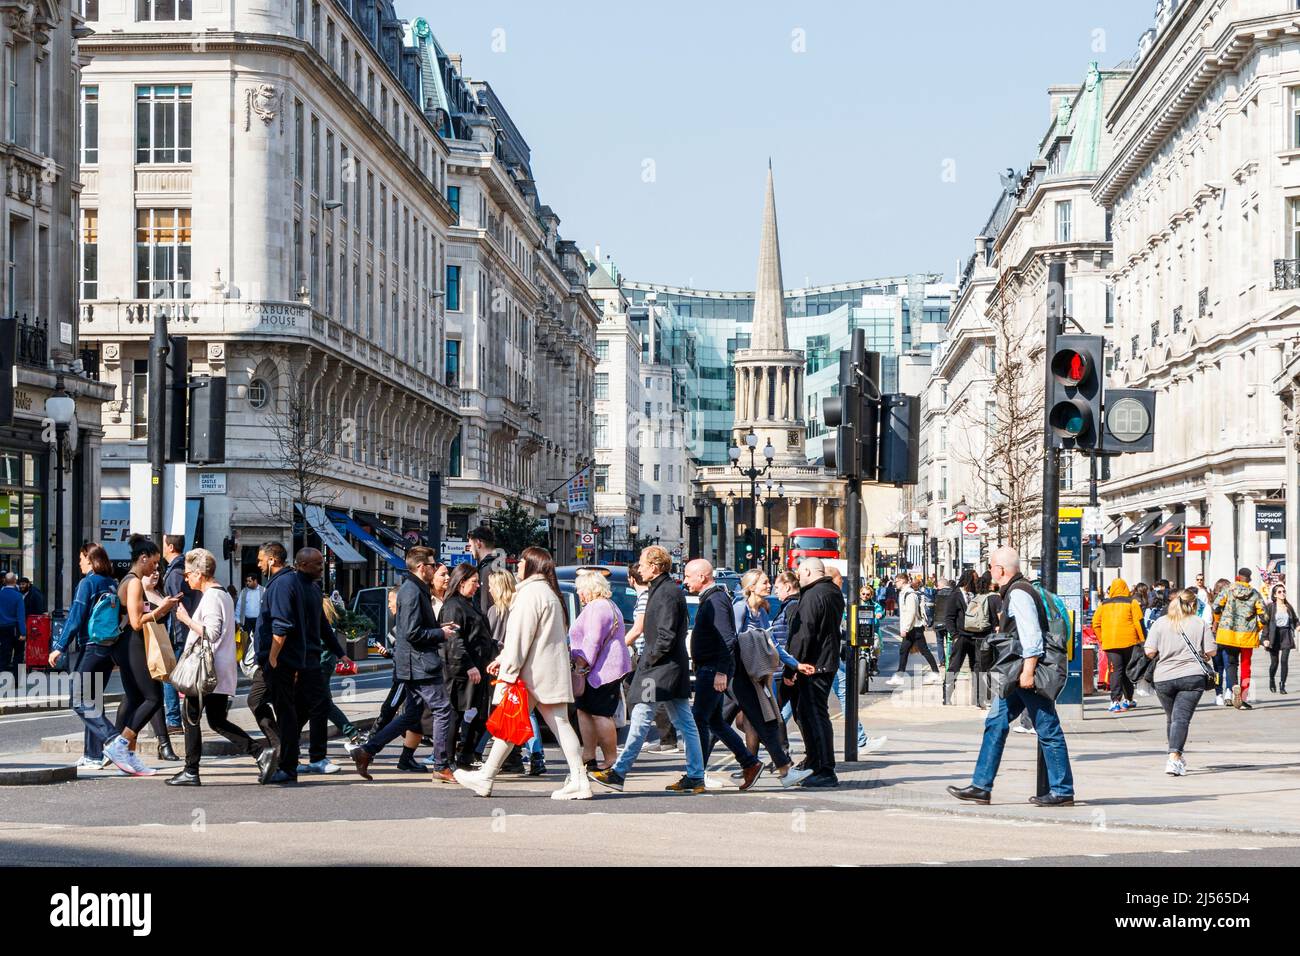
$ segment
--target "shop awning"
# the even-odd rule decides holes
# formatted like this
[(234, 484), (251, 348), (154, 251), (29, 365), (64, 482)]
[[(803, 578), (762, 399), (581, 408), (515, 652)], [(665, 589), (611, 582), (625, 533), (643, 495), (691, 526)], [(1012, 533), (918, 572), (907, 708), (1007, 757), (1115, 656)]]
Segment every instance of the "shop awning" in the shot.
[(1168, 516), (1150, 529), (1138, 542), (1139, 546), (1159, 546), (1166, 537), (1178, 535), (1182, 533), (1185, 521), (1185, 512), (1178, 512)]
[(1129, 527), (1123, 531), (1108, 544), (1126, 546), (1136, 546), (1141, 538), (1149, 532), (1160, 522), (1163, 512), (1159, 509), (1151, 509)]
[(335, 523), (331, 521), (324, 508), (318, 505), (306, 505), (298, 504), (297, 509), (320, 538), (332, 557), (341, 565), (365, 565), (365, 558), (349, 544)]
[(353, 520), (367, 528), (378, 539), (399, 552), (403, 552), (411, 544), (401, 533), (388, 525), (376, 514), (353, 510)]
[(400, 572), (405, 572), (407, 568), (403, 558), (388, 547), (353, 518), (341, 512), (330, 512), (330, 517), (338, 526), (340, 530), (355, 537), (365, 546)]

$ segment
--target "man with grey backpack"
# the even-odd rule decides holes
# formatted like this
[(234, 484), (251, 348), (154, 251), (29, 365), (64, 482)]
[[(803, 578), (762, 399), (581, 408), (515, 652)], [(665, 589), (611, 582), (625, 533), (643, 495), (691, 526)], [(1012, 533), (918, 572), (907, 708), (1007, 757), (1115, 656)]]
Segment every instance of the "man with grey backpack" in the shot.
[(988, 638), (993, 632), (1000, 604), (997, 595), (990, 593), (989, 587), (973, 569), (966, 569), (960, 577), (956, 587), (952, 589), (945, 606), (944, 627), (954, 638), (945, 676), (943, 701), (945, 705), (952, 704), (952, 694), (963, 664), (968, 660), (972, 677), (973, 703), (982, 708), (988, 705), (989, 690), (982, 659), (985, 655)]

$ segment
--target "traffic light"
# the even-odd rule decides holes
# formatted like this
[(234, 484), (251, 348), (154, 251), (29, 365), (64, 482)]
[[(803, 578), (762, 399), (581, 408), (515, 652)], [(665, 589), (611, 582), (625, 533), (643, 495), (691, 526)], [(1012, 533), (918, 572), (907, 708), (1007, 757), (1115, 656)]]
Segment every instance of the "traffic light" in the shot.
[(1105, 343), (1104, 336), (1063, 334), (1057, 336), (1055, 349), (1050, 358), (1052, 386), (1048, 401), (1048, 422), (1054, 436), (1053, 447), (1062, 448), (1094, 449), (1098, 447), (1100, 435), (1103, 389), (1102, 374)]
[(878, 480), (880, 484), (913, 485), (918, 484), (919, 466), (920, 400), (915, 396), (899, 394), (883, 395), (881, 402), (881, 421)]
[(167, 359), (167, 427), (168, 435), (166, 460), (171, 463), (184, 463), (186, 459), (188, 426), (187, 413), (189, 405), (188, 356), (188, 338), (184, 336), (169, 336), (169, 347)]
[(823, 461), (826, 467), (834, 470), (838, 478), (857, 479), (862, 476), (859, 431), (862, 408), (861, 393), (857, 383), (857, 374), (853, 364), (852, 350), (840, 352), (839, 393), (823, 399), (823, 419), (830, 432), (823, 440)]
[(227, 377), (201, 376), (195, 379), (192, 387), (187, 388), (189, 400), (189, 463), (204, 465), (223, 462), (225, 458), (226, 408)]
[(235, 551), (235, 540), (229, 537), (223, 538), (223, 559), (229, 561), (233, 558)]
[[(1132, 389), (1110, 389), (1105, 392), (1103, 448), (1107, 452), (1152, 452), (1154, 448), (1154, 419), (1156, 395), (1154, 390)], [(1110, 476), (1104, 473), (1103, 479)], [(1103, 458), (1103, 464), (1109, 464)]]
[(16, 318), (0, 318), (0, 425), (9, 425), (13, 424), (14, 396), (17, 380), (17, 346), (18, 324)]

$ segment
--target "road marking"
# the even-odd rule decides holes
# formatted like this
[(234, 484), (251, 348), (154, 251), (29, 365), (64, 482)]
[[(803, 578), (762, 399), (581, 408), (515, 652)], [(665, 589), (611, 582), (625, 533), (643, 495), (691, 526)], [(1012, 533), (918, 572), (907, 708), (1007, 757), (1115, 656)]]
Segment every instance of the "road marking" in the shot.
[(262, 821), (254, 820), (246, 820), (244, 821), (236, 821), (236, 825), (254, 825), (262, 823)]
[(1003, 860), (1009, 862), (1023, 862), (1028, 860), (1028, 858), (1020, 857), (1004, 857)]
[(166, 825), (162, 823), (152, 822), (147, 823), (143, 823), (137, 824), (138, 827), (143, 828), (161, 828)]
[(947, 865), (947, 861), (920, 861), (921, 865), (932, 866), (940, 866)]
[(1160, 852), (1167, 854), (1185, 854), (1190, 851), (1178, 849), (1172, 849), (1170, 850), (1163, 850)]
[(1084, 855), (1088, 857), (1100, 859), (1101, 858), (1105, 858), (1110, 854), (1098, 853), (1089, 853)]
[(1263, 848), (1255, 846), (1238, 847), (1239, 851), (1259, 851)]

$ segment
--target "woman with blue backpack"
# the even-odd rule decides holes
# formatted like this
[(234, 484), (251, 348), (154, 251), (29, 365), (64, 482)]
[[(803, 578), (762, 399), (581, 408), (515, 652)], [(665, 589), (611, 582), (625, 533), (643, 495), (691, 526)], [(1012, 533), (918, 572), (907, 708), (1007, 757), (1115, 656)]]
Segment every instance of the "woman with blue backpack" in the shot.
[(103, 547), (91, 541), (81, 547), (79, 562), (82, 578), (79, 582), (63, 629), (53, 643), (49, 659), (51, 667), (56, 667), (71, 643), (77, 648), (73, 689), (73, 710), (86, 726), (86, 732), (83, 756), (76, 766), (80, 769), (98, 770), (109, 764), (103, 753), (105, 743), (116, 735), (115, 726), (106, 718), (103, 698), (108, 679), (117, 663), (120, 628), (120, 605), (117, 594), (117, 583), (111, 575), (111, 564)]

